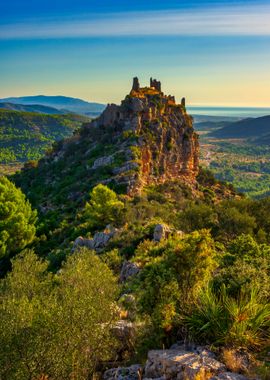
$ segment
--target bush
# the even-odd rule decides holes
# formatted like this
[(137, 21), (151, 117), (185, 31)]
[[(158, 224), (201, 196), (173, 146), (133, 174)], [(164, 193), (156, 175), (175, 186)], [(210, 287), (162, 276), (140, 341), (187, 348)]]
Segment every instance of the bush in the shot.
[(228, 247), (228, 253), (223, 256), (220, 265), (220, 269), (214, 280), (214, 285), (218, 288), (224, 284), (227, 286), (227, 292), (232, 295), (237, 295), (243, 286), (247, 289), (259, 288), (262, 295), (269, 296), (270, 288), (269, 274), (270, 262), (270, 247), (263, 244), (259, 244), (249, 235), (241, 235), (231, 241)]
[(12, 183), (5, 177), (1, 177), (0, 180), (0, 258), (16, 253), (23, 249), (32, 242), (35, 236), (36, 228), (35, 229), (36, 215), (36, 211), (32, 211), (30, 204), (26, 199), (24, 194)]
[(269, 346), (270, 332), (270, 305), (268, 301), (260, 295), (260, 290), (253, 288), (250, 292), (243, 288), (236, 297), (229, 296), (225, 285), (216, 295), (211, 286), (202, 290), (192, 312), (186, 317), (185, 322), (194, 340), (206, 343), (213, 343), (219, 345), (227, 345), (233, 347), (240, 347), (248, 349), (263, 348)]
[(13, 271), (1, 282), (0, 327), (0, 377), (11, 379), (36, 379), (42, 376), (58, 380), (74, 378), (79, 379), (89, 378), (94, 372), (98, 364), (102, 361), (114, 358), (115, 341), (111, 335), (111, 329), (116, 317), (116, 308), (114, 301), (117, 291), (116, 281), (108, 268), (97, 256), (86, 250), (82, 250), (69, 258), (59, 274), (53, 275), (47, 272), (48, 262), (42, 262), (33, 252), (28, 251), (18, 256), (13, 262)]
[(206, 228), (211, 229), (217, 226), (217, 215), (211, 206), (202, 203), (200, 204), (190, 204), (184, 211), (180, 213), (180, 227), (184, 229), (189, 232), (200, 229)]
[(231, 239), (241, 234), (248, 234), (252, 235), (256, 226), (256, 221), (255, 217), (251, 216), (248, 212), (242, 209), (238, 209), (238, 207), (235, 207), (233, 203), (228, 202), (224, 202), (219, 206), (218, 205), (217, 209), (219, 224), (219, 235), (224, 239)]
[(201, 287), (207, 283), (213, 271), (216, 267), (215, 255), (216, 255), (214, 244), (208, 232), (204, 230), (200, 232), (195, 232), (182, 238), (176, 236), (164, 241), (157, 243), (146, 241), (139, 245), (134, 258), (143, 268), (140, 274), (133, 284), (139, 303), (141, 314), (150, 316), (155, 329), (155, 333), (162, 335), (171, 331), (177, 327), (183, 312), (189, 309), (194, 299), (197, 295)]
[(101, 227), (104, 228), (106, 224), (114, 222), (119, 218), (124, 206), (123, 202), (118, 199), (116, 193), (110, 189), (106, 186), (100, 184), (93, 188), (90, 194), (90, 201), (86, 205), (84, 211), (84, 218), (86, 219), (87, 223), (90, 228), (97, 228)]

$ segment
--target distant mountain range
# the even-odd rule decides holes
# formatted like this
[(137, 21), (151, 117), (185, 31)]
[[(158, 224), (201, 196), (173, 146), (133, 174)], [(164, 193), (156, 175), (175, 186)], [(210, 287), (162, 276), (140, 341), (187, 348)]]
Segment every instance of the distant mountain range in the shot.
[(34, 105), (28, 105), (9, 103), (1, 103), (0, 101), (0, 109), (10, 110), (11, 111), (30, 112), (45, 114), (54, 115), (60, 115), (65, 113), (65, 112), (52, 107), (45, 106), (36, 104)]
[(257, 118), (252, 118), (244, 119), (240, 121), (229, 124), (220, 129), (214, 131), (211, 134), (212, 137), (228, 139), (229, 138), (240, 138), (249, 139), (256, 143), (260, 142), (261, 143), (266, 143), (270, 141), (270, 116), (264, 116)]
[[(0, 99), (0, 103), (11, 104), (9, 103), (16, 104), (23, 106), (27, 105), (36, 106), (43, 106), (56, 109), (62, 113), (69, 113), (71, 112), (91, 116), (96, 116), (100, 114), (105, 108), (104, 104), (88, 102), (80, 99), (70, 97), (62, 96), (49, 96), (39, 95), (37, 96), (13, 97), (8, 98)], [(52, 114), (52, 110), (46, 110), (50, 112), (44, 112), (47, 113)], [(35, 112), (41, 112), (36, 110), (35, 110)]]

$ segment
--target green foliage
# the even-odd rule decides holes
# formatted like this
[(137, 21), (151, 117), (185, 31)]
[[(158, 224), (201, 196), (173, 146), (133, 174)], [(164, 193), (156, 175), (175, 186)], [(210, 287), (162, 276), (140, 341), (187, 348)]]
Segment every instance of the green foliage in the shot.
[(234, 205), (229, 202), (223, 202), (222, 205), (218, 206), (217, 210), (219, 222), (219, 228), (225, 236), (222, 238), (232, 238), (240, 234), (252, 234), (256, 226), (256, 221), (255, 217), (250, 215), (246, 212), (238, 207), (234, 207)]
[(250, 291), (246, 291), (243, 287), (237, 297), (232, 297), (228, 295), (224, 286), (218, 294), (214, 293), (212, 288), (208, 287), (202, 291), (191, 314), (186, 317), (185, 321), (193, 338), (202, 342), (228, 345), (232, 347), (240, 347), (248, 349), (269, 347), (270, 331), (270, 305), (268, 300), (261, 296), (259, 289), (254, 288)]
[(33, 241), (35, 234), (36, 211), (33, 211), (29, 203), (26, 199), (24, 194), (12, 183), (5, 177), (0, 177), (0, 257), (8, 256), (21, 250)]
[(13, 111), (0, 109), (0, 162), (7, 164), (16, 161), (24, 162), (30, 160), (35, 160), (41, 158), (49, 147), (56, 141), (72, 135), (73, 131), (77, 129), (82, 123), (90, 120), (86, 117), (71, 114), (63, 115), (50, 115), (37, 113)]
[(110, 223), (117, 222), (124, 207), (124, 204), (118, 198), (115, 192), (104, 185), (100, 184), (94, 187), (90, 194), (90, 201), (86, 205), (84, 211), (84, 217), (86, 220), (89, 227), (92, 228), (105, 227), (106, 224)]
[[(243, 142), (243, 139), (227, 141), (217, 139), (207, 135), (201, 135), (202, 151), (202, 155), (204, 159), (205, 157), (209, 165), (209, 146), (211, 151), (209, 167), (217, 180), (232, 183), (234, 187), (238, 192), (242, 192), (253, 198), (261, 198), (269, 195), (270, 163), (269, 164), (270, 152), (269, 144), (262, 145), (261, 141), (255, 144), (247, 140)], [(199, 183), (201, 178), (199, 174)]]
[(209, 205), (201, 203), (199, 204), (195, 204), (191, 203), (180, 215), (180, 226), (188, 231), (193, 231), (199, 229), (207, 228), (210, 229), (214, 228), (217, 224), (217, 215), (214, 209)]
[(147, 241), (140, 244), (135, 254), (134, 260), (143, 267), (139, 277), (134, 283), (142, 314), (148, 314), (151, 318), (153, 323), (156, 327), (157, 331), (162, 334), (162, 330), (167, 332), (171, 330), (176, 326), (182, 312), (190, 307), (192, 301), (200, 289), (209, 279), (217, 265), (215, 259), (216, 254), (215, 250), (214, 243), (207, 231), (204, 230), (200, 232), (195, 232), (182, 238), (176, 236), (164, 241), (158, 243)]
[(47, 272), (47, 263), (40, 260), (30, 251), (18, 256), (13, 262), (13, 271), (1, 282), (0, 325), (0, 377), (11, 379), (35, 379), (46, 375), (50, 378), (56, 379), (85, 379), (92, 375), (99, 363), (104, 360), (113, 359), (115, 342), (111, 335), (111, 328), (116, 318), (116, 309), (114, 302), (117, 292), (116, 282), (109, 269), (97, 256), (86, 250), (82, 250), (69, 258), (59, 274), (53, 276)]
[(249, 289), (255, 288), (260, 289), (260, 294), (268, 298), (270, 291), (270, 274), (269, 270), (270, 266), (270, 247), (264, 244), (260, 244), (255, 241), (254, 238), (249, 235), (241, 235), (232, 241), (228, 247), (228, 253), (223, 256), (220, 265), (220, 271), (214, 279), (215, 287), (219, 287), (225, 284), (230, 295), (237, 295), (242, 288)]

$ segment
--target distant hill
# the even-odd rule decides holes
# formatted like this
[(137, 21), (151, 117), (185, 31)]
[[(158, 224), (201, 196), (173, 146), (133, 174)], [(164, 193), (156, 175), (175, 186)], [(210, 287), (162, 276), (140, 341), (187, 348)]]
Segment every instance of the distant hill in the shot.
[(187, 106), (187, 109), (193, 118), (195, 124), (199, 123), (210, 122), (216, 123), (217, 122), (230, 122), (230, 123), (238, 121), (243, 119), (242, 117), (226, 116), (209, 115), (203, 114), (197, 114), (192, 112), (192, 110), (189, 110)]
[(230, 124), (222, 128), (211, 133), (211, 137), (222, 138), (238, 138), (257, 139), (261, 138), (265, 135), (270, 134), (270, 116), (264, 116), (257, 118), (250, 118), (246, 119), (236, 122)]
[(7, 164), (17, 162), (23, 162), (35, 159), (39, 159), (50, 146), (56, 141), (72, 135), (74, 130), (80, 127), (83, 122), (89, 121), (89, 118), (82, 116), (73, 114), (63, 115), (51, 115), (0, 109), (0, 164)]
[(48, 107), (52, 107), (65, 112), (73, 112), (79, 114), (87, 114), (91, 116), (96, 114), (100, 114), (105, 108), (105, 104), (87, 102), (83, 100), (75, 98), (62, 96), (49, 96), (40, 95), (36, 96), (14, 97), (0, 99), (0, 103), (9, 103), (25, 105), (42, 105)]
[(252, 140), (251, 142), (254, 144), (259, 145), (269, 145), (270, 147), (270, 131), (269, 133)]
[(64, 112), (52, 107), (40, 105), (27, 105), (11, 103), (1, 103), (0, 101), (0, 109), (4, 109), (9, 110), (27, 112), (33, 112), (47, 114), (55, 114), (57, 115), (64, 114)]
[(212, 121), (207, 121), (203, 122), (195, 123), (194, 126), (197, 131), (205, 131), (214, 130), (218, 129), (223, 128), (231, 124), (231, 122), (225, 121), (216, 121), (218, 122)]

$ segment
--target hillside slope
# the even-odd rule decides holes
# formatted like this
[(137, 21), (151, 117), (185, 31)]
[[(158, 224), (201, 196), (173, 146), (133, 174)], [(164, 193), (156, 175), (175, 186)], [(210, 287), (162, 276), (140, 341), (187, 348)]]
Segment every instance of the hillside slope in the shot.
[[(198, 172), (198, 138), (192, 127), (192, 119), (186, 112), (183, 104), (177, 105), (172, 97), (164, 95), (161, 91), (151, 87), (141, 88), (131, 91), (119, 106), (113, 104), (109, 105), (100, 117), (92, 122), (84, 125), (79, 133), (64, 141), (60, 142), (53, 152), (40, 162), (35, 174), (30, 174), (32, 187), (34, 183), (40, 184), (40, 201), (46, 203), (51, 196), (61, 196), (61, 201), (65, 202), (77, 191), (88, 190), (93, 186), (101, 181), (124, 193), (137, 193), (145, 185), (153, 183), (161, 183), (168, 179), (179, 179), (193, 183)], [(41, 182), (54, 183), (52, 193), (43, 193), (44, 187)], [(27, 179), (25, 174), (20, 182), (27, 188)], [(39, 191), (35, 191), (37, 197)]]
[(87, 102), (83, 100), (75, 98), (63, 96), (49, 96), (40, 95), (36, 96), (14, 97), (9, 98), (1, 99), (0, 100), (1, 103), (10, 103), (26, 105), (41, 105), (55, 108), (59, 110), (63, 110), (67, 112), (74, 112), (80, 114), (90, 114), (95, 113), (99, 114), (105, 109), (105, 105), (97, 103), (93, 103)]
[(59, 142), (54, 148), (52, 152), (40, 160), (37, 167), (25, 167), (23, 171), (12, 177), (17, 185), (22, 188), (34, 207), (39, 210), (41, 227), (38, 233), (46, 235), (51, 230), (49, 247), (41, 248), (48, 252), (53, 245), (66, 246), (78, 236), (76, 215), (84, 205), (89, 196), (89, 191), (96, 185), (101, 183), (108, 186), (119, 194), (130, 197), (139, 197), (150, 189), (164, 186), (168, 186), (168, 200), (171, 196), (169, 193), (176, 193), (180, 203), (187, 197), (219, 197), (230, 197), (231, 191), (224, 186), (211, 181), (209, 189), (210, 193), (204, 193), (204, 187), (199, 184), (196, 178), (199, 171), (199, 148), (198, 137), (192, 126), (192, 118), (186, 113), (184, 98), (181, 104), (176, 103), (174, 97), (165, 95), (161, 92), (159, 82), (151, 83), (150, 87), (141, 88), (135, 78), (133, 88), (119, 106), (110, 104), (99, 118), (83, 125), (79, 132), (69, 138)]
[(0, 109), (3, 109), (13, 111), (29, 112), (33, 112), (45, 114), (53, 114), (57, 115), (64, 114), (64, 112), (52, 107), (35, 104), (31, 105), (27, 105), (11, 103), (1, 103), (0, 101)]
[(12, 111), (8, 110), (0, 109), (0, 163), (9, 163), (18, 161), (23, 162), (35, 159), (39, 159), (52, 144), (54, 142), (62, 139), (71, 135), (75, 129), (81, 126), (82, 122), (87, 121), (86, 117), (71, 114), (69, 115), (49, 115), (36, 113)]
[(211, 135), (212, 137), (221, 138), (257, 138), (262, 136), (270, 132), (270, 116), (264, 116), (262, 117), (245, 119), (231, 124), (226, 126), (225, 127), (213, 132)]

